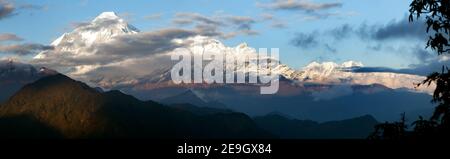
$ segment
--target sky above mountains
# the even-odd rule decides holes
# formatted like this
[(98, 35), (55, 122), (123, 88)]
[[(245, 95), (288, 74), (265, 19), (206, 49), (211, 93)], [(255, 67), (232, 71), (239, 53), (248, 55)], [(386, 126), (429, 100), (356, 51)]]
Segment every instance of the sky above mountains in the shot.
[(367, 66), (380, 67), (403, 68), (426, 64), (433, 60), (437, 60), (433, 53), (424, 49), (426, 37), (424, 23), (409, 23), (407, 17), (410, 0), (315, 0), (219, 1), (204, 0), (190, 1), (155, 1), (135, 0), (131, 1), (119, 0), (115, 1), (97, 0), (69, 0), (63, 1), (43, 0), (39, 1), (23, 0), (0, 0), (0, 59), (13, 56), (25, 59), (31, 58), (38, 52), (47, 48), (49, 44), (64, 33), (69, 32), (76, 27), (87, 23), (104, 11), (113, 11), (137, 28), (145, 33), (163, 29), (174, 28), (197, 30), (203, 34), (214, 36), (229, 46), (235, 46), (244, 42), (254, 48), (280, 48), (281, 61), (296, 69), (313, 61), (327, 61), (342, 62), (350, 60), (360, 61)]

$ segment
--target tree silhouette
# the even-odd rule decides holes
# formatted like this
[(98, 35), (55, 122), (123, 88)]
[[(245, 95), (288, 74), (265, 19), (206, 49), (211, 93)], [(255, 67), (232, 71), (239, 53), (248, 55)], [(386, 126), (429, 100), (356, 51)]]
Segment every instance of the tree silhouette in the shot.
[(387, 122), (375, 126), (375, 130), (374, 133), (369, 136), (369, 139), (374, 140), (398, 140), (405, 139), (407, 135), (406, 129), (407, 129), (406, 121), (405, 117), (405, 113), (402, 113), (401, 115), (401, 119), (399, 122), (395, 122), (391, 123)]
[(421, 115), (418, 120), (412, 123), (412, 126), (414, 126), (414, 134), (419, 138), (430, 138), (435, 137), (432, 135), (437, 133), (437, 125), (438, 125), (435, 121), (429, 120), (425, 120)]
[[(443, 66), (441, 71), (432, 73), (422, 82), (417, 86), (425, 85), (436, 84), (436, 88), (433, 94), (432, 102), (438, 104), (430, 120), (426, 120), (421, 117), (416, 121), (412, 123), (413, 131), (408, 133), (405, 129), (404, 113), (400, 122), (388, 123), (380, 124), (375, 127), (375, 132), (368, 139), (392, 139), (396, 140), (401, 139), (448, 139), (448, 133), (450, 129), (450, 71), (447, 66)], [(438, 56), (450, 55), (450, 0), (413, 0), (410, 6), (410, 11), (409, 21), (412, 22), (424, 16), (427, 24), (426, 32), (429, 36), (426, 46), (426, 48), (431, 48), (432, 50), (437, 52)]]
[[(427, 25), (427, 29), (426, 32), (430, 34), (426, 47), (430, 48), (438, 53), (438, 56), (442, 56), (445, 54), (450, 54), (450, 45), (449, 41), (450, 33), (450, 0), (414, 0), (410, 5), (410, 14), (409, 19), (412, 23), (415, 19), (419, 19), (421, 16), (425, 16)], [(426, 80), (418, 85), (429, 85), (432, 83), (436, 83), (436, 88), (433, 95), (433, 102), (438, 104), (431, 119), (439, 123), (441, 128), (443, 128), (447, 130), (450, 124), (450, 72), (447, 66), (443, 66), (441, 72), (435, 72), (429, 75)]]

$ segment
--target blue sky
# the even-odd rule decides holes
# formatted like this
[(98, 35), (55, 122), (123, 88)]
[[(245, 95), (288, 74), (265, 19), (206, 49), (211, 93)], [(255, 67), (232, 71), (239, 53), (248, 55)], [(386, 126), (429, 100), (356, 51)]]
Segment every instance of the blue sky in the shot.
[[(418, 48), (422, 48), (425, 44), (423, 40), (399, 37), (376, 40), (372, 38), (360, 38), (359, 35), (347, 36), (341, 39), (332, 38), (329, 32), (344, 25), (351, 26), (354, 34), (360, 34), (355, 30), (361, 30), (362, 26), (369, 26), (377, 31), (388, 29), (390, 24), (395, 27), (396, 23), (400, 23), (407, 16), (410, 0), (307, 0), (308, 4), (339, 4), (333, 7), (310, 10), (303, 8), (288, 9), (267, 7), (277, 2), (271, 1), (258, 1), (250, 0), (246, 1), (180, 0), (114, 0), (66, 0), (62, 1), (48, 0), (33, 1), (29, 0), (8, 1), (18, 8), (11, 16), (0, 19), (0, 34), (8, 33), (15, 34), (25, 40), (21, 42), (48, 44), (62, 34), (71, 30), (74, 23), (89, 21), (104, 11), (114, 11), (127, 20), (133, 25), (143, 31), (151, 31), (165, 28), (184, 27), (188, 26), (179, 26), (173, 23), (176, 13), (195, 13), (208, 17), (215, 15), (242, 16), (251, 18), (256, 22), (251, 24), (251, 30), (256, 31), (258, 35), (241, 35), (221, 40), (227, 45), (234, 46), (244, 42), (255, 48), (280, 48), (281, 60), (294, 68), (298, 68), (307, 64), (312, 61), (326, 61), (343, 62), (349, 60), (361, 61), (368, 66), (377, 66), (397, 68), (404, 68), (422, 62), (414, 52)], [(301, 35), (315, 35), (315, 43), (311, 45), (302, 44), (296, 45), (292, 42), (297, 39), (304, 43), (305, 38), (297, 37)], [(274, 22), (285, 27), (273, 27)], [(225, 31), (231, 31), (233, 28), (224, 28)], [(21, 6), (36, 6), (34, 7), (19, 7)], [(267, 19), (269, 14), (273, 19)], [(383, 33), (390, 33), (388, 30)]]

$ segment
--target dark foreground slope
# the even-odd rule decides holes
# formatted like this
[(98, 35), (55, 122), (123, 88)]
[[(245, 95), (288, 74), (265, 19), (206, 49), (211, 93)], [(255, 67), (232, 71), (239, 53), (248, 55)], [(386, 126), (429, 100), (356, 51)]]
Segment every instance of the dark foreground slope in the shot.
[(205, 115), (199, 115), (180, 109), (163, 106), (154, 102), (144, 102), (118, 91), (112, 91), (103, 93), (84, 84), (60, 74), (46, 77), (24, 87), (0, 107), (0, 138), (41, 138), (45, 137), (50, 138), (172, 138), (259, 138), (273, 137), (253, 123), (252, 119), (242, 113), (221, 113)]
[(320, 123), (308, 120), (304, 120), (290, 119), (281, 115), (273, 114), (269, 114), (269, 115), (257, 117), (254, 118), (255, 122), (261, 127), (270, 132), (282, 138), (293, 139), (363, 139), (368, 137), (374, 130), (374, 126), (379, 123), (370, 115), (339, 121), (335, 121)]

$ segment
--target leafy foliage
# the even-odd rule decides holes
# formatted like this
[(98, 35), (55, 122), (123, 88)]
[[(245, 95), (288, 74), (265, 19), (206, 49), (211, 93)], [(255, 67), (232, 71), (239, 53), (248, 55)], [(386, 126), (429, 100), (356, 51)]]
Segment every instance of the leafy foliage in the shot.
[(388, 140), (397, 140), (405, 138), (406, 134), (407, 125), (406, 124), (405, 117), (405, 113), (403, 113), (402, 116), (401, 120), (398, 122), (390, 123), (388, 122), (381, 124), (375, 126), (375, 132), (368, 138), (379, 140), (379, 139)]
[(427, 32), (429, 33), (431, 28), (435, 35), (430, 36), (427, 43), (427, 47), (431, 47), (434, 51), (435, 49), (439, 55), (445, 53), (449, 53), (450, 49), (449, 47), (450, 45), (448, 38), (449, 38), (450, 28), (450, 19), (449, 21), (450, 13), (450, 0), (414, 0), (410, 5), (410, 13), (409, 20), (412, 21), (416, 18), (418, 19), (423, 15), (425, 16), (427, 25)]
[[(431, 37), (430, 35), (427, 43), (427, 47), (429, 47), (440, 55), (445, 54), (450, 54), (450, 45), (449, 41), (450, 35), (450, 0), (414, 0), (410, 6), (410, 16), (409, 18), (411, 22), (416, 18), (418, 19), (423, 15), (426, 17), (427, 28), (426, 32), (432, 34), (435, 33)], [(442, 126), (446, 126), (450, 125), (450, 72), (447, 66), (443, 66), (441, 72), (435, 72), (429, 75), (426, 80), (421, 83), (422, 85), (425, 84), (429, 85), (433, 82), (437, 85), (433, 95), (433, 102), (438, 104), (438, 105), (433, 115), (431, 120), (435, 120), (439, 122)]]
[[(415, 128), (411, 133), (407, 133), (404, 120), (394, 123), (387, 123), (376, 126), (376, 132), (369, 138), (376, 139), (428, 139), (433, 138), (437, 139), (448, 138), (448, 132), (450, 132), (450, 71), (447, 66), (443, 66), (441, 72), (436, 72), (432, 73), (422, 82), (417, 85), (429, 85), (433, 83), (436, 84), (436, 88), (433, 94), (433, 98), (432, 102), (438, 104), (430, 120), (426, 120), (421, 117), (416, 121), (411, 124)], [(438, 56), (444, 56), (450, 54), (450, 0), (413, 0), (410, 6), (410, 14), (409, 19), (411, 23), (425, 15), (427, 27), (426, 32), (430, 35), (426, 47), (431, 49), (437, 52)]]

